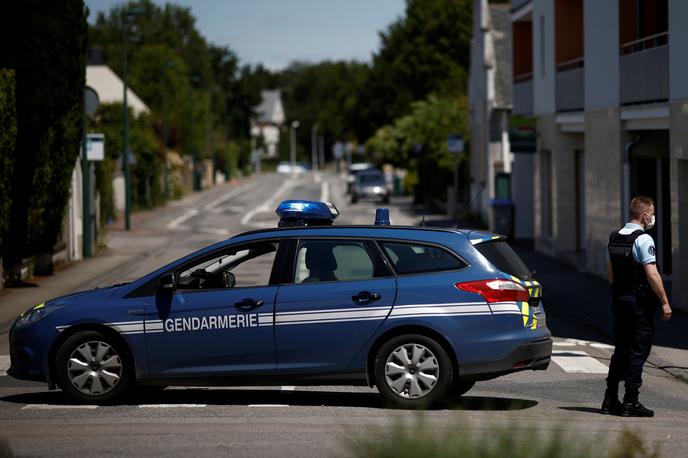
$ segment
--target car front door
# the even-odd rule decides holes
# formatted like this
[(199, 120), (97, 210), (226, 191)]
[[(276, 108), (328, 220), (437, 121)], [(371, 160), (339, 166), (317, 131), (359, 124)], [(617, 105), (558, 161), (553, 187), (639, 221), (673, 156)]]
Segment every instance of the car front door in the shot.
[(281, 286), (278, 293), (275, 318), (275, 336), (278, 372), (316, 372), (339, 371), (346, 370), (354, 357), (372, 336), (389, 314), (394, 303), (396, 291), (396, 282), (384, 263), (374, 244), (367, 241), (352, 239), (302, 239), (295, 245), (293, 283)]
[(152, 376), (184, 376), (223, 375), (259, 372), (272, 372), (275, 368), (273, 317), (277, 287), (269, 283), (279, 243), (270, 241), (244, 245), (227, 249), (187, 264), (174, 272), (175, 289), (170, 293), (159, 292), (147, 310), (145, 325), (149, 367)]

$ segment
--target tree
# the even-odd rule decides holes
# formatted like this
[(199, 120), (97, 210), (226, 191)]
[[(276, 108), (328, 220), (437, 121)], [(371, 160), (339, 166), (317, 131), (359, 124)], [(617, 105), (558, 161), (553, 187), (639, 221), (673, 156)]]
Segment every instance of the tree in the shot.
[[(450, 180), (453, 172), (454, 158), (448, 151), (448, 135), (459, 133), (467, 139), (468, 131), (467, 101), (465, 95), (452, 98), (440, 98), (436, 96), (429, 96), (426, 100), (413, 103), (411, 113), (396, 120), (393, 124), (382, 127), (366, 144), (366, 149), (371, 157), (378, 162), (387, 162), (410, 169), (418, 174), (419, 185), (416, 196), (427, 201), (433, 197), (444, 199), (446, 185)], [(427, 191), (428, 200), (424, 199)]]
[(82, 0), (59, 0), (48, 2), (28, 0), (20, 2), (12, 2), (4, 8), (3, 14), (13, 28), (0, 49), (0, 68), (13, 68), (16, 72), (16, 92), (17, 138), (14, 155), (14, 166), (12, 175), (10, 220), (5, 265), (14, 265), (27, 255), (51, 252), (62, 227), (62, 221), (68, 197), (72, 170), (79, 153), (81, 135), (87, 28), (85, 7)]
[(405, 15), (389, 26), (386, 31), (380, 33), (381, 48), (374, 56), (371, 70), (362, 98), (366, 103), (361, 105), (361, 115), (368, 122), (363, 125), (370, 130), (361, 134), (365, 138), (378, 128), (406, 114), (414, 101), (422, 100), (430, 94), (453, 95), (465, 93), (469, 63), (472, 16), (471, 0), (408, 0)]

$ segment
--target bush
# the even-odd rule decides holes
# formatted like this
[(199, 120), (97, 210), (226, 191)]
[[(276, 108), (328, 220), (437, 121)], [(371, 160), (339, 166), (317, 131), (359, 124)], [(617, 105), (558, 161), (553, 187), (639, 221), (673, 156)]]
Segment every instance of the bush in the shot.
[(449, 428), (441, 428), (440, 432), (421, 418), (408, 424), (397, 423), (390, 432), (377, 431), (361, 440), (350, 439), (347, 445), (353, 456), (363, 458), (432, 458), (437, 457), (486, 458), (597, 458), (607, 456), (611, 458), (659, 458), (659, 450), (648, 450), (639, 435), (627, 429), (619, 435), (615, 444), (607, 443), (599, 438), (580, 438), (571, 433), (565, 433), (560, 429), (548, 429), (538, 430), (520, 425), (502, 426), (492, 426), (485, 430), (476, 431), (457, 421)]

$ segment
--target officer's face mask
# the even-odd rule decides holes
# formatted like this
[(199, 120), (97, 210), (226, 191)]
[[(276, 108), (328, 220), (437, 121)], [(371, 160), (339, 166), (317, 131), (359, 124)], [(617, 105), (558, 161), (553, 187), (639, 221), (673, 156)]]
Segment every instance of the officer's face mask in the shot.
[(649, 230), (653, 228), (655, 224), (655, 215), (652, 215), (650, 220), (648, 223), (647, 219), (645, 222), (646, 226), (645, 230)]

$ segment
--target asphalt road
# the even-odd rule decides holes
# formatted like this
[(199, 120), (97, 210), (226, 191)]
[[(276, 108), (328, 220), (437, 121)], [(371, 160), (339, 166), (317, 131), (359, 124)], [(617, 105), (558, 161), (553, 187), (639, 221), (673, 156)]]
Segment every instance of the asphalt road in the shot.
[[(124, 405), (102, 407), (70, 405), (59, 391), (49, 392), (43, 384), (19, 381), (0, 374), (0, 436), (16, 455), (159, 455), (163, 454), (205, 456), (222, 454), (236, 456), (347, 456), (351, 441), (386, 433), (399, 421), (415, 422), (420, 415), (434, 429), (449, 431), (461, 425), (470, 425), (479, 433), (489, 434), (498, 425), (528, 432), (532, 429), (551, 431), (561, 429), (599, 445), (615, 440), (620, 432), (627, 427), (640, 433), (649, 445), (659, 445), (663, 456), (685, 456), (688, 450), (688, 386), (658, 369), (647, 368), (640, 400), (658, 412), (654, 419), (624, 419), (599, 413), (611, 348), (588, 339), (596, 334), (573, 320), (563, 306), (545, 298), (545, 306), (550, 320), (571, 325), (555, 339), (554, 360), (547, 371), (519, 373), (477, 384), (467, 395), (443, 409), (419, 413), (381, 408), (375, 389), (346, 387), (243, 387), (221, 388), (178, 387), (135, 395)], [(260, 175), (235, 190), (207, 193), (207, 199), (190, 205), (177, 203), (140, 221), (135, 234), (113, 231), (108, 242), (114, 256), (143, 251), (137, 262), (124, 264), (82, 286), (128, 281), (200, 247), (252, 228), (271, 227), (276, 223), (274, 208), (282, 199), (295, 198), (333, 200), (342, 213), (338, 223), (372, 223), (376, 203), (349, 204), (343, 193), (342, 183), (333, 175), (308, 175), (294, 178), (281, 175)], [(392, 200), (392, 222), (410, 223), (416, 220), (405, 200)], [(0, 372), (6, 353), (6, 335), (0, 335)]]

